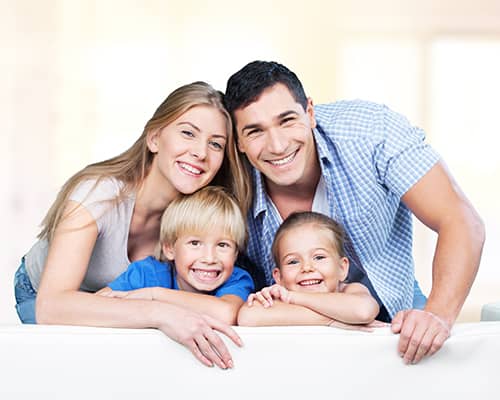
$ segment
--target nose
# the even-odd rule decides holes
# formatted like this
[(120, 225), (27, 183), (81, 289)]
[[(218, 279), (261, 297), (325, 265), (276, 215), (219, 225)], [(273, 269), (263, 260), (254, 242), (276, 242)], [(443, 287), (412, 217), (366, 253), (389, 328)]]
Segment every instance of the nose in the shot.
[(277, 129), (271, 127), (268, 132), (268, 149), (271, 153), (278, 154), (283, 154), (287, 147), (287, 140), (284, 134)]
[(315, 269), (311, 262), (304, 262), (302, 265), (302, 271), (305, 272), (311, 272), (315, 270)]
[(200, 140), (193, 142), (190, 150), (190, 154), (195, 158), (202, 160), (206, 159), (207, 151), (207, 144)]
[(212, 246), (205, 246), (203, 252), (202, 257), (202, 261), (207, 264), (213, 264), (217, 262), (217, 256), (215, 248)]

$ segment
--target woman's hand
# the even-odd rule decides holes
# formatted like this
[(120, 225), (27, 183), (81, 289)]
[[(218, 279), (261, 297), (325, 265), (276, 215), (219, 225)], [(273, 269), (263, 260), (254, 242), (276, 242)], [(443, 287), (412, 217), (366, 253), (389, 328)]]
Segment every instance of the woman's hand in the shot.
[(260, 291), (250, 294), (247, 300), (248, 307), (252, 306), (254, 301), (256, 300), (260, 302), (265, 309), (273, 305), (273, 299), (278, 299), (285, 303), (291, 303), (291, 292), (284, 287), (275, 283), (274, 285), (264, 288)]
[(228, 325), (218, 320), (207, 315), (203, 315), (177, 306), (168, 305), (170, 309), (163, 322), (159, 322), (157, 328), (174, 340), (188, 348), (195, 356), (199, 360), (204, 364), (211, 367), (215, 364), (222, 369), (233, 368), (233, 360), (225, 344), (217, 332), (223, 333), (233, 341), (240, 348), (243, 344), (237, 333)]

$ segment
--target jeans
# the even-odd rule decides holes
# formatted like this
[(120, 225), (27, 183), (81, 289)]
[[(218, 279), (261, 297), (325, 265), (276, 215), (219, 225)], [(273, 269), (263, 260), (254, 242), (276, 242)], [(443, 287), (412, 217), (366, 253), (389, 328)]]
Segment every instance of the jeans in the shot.
[(14, 281), (16, 304), (16, 311), (22, 323), (27, 324), (36, 324), (35, 308), (36, 296), (36, 292), (32, 286), (31, 282), (26, 270), (25, 265), (24, 258), (23, 258), (20, 266), (15, 274)]
[(423, 309), (425, 306), (427, 301), (427, 297), (422, 292), (416, 279), (415, 278), (414, 285), (413, 309)]

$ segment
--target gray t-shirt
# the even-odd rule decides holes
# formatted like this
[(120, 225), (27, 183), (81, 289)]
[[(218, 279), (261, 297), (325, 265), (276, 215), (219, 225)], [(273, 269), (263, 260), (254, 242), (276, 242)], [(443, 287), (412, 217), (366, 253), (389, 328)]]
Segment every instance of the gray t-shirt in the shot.
[[(82, 181), (68, 198), (83, 205), (95, 219), (98, 230), (98, 236), (89, 263), (87, 271), (81, 286), (81, 290), (93, 292), (98, 290), (105, 286), (125, 270), (130, 263), (127, 248), (131, 218), (135, 203), (135, 193), (116, 201), (123, 183), (113, 178), (102, 179), (94, 189), (95, 180)], [(38, 290), (41, 276), (48, 253), (48, 240), (38, 240), (25, 257), (26, 269), (34, 289)]]

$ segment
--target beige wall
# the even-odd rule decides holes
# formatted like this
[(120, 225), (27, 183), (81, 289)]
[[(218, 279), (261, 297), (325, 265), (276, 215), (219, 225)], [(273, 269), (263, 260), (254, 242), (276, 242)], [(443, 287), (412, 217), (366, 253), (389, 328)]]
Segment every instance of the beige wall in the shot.
[[(495, 201), (499, 193), (491, 182), (500, 182), (499, 162), (487, 151), (491, 168), (476, 172), (476, 161), (485, 157), (479, 146), (467, 147), (467, 141), (479, 134), (471, 124), (470, 138), (459, 139), (467, 154), (457, 151), (455, 130), (460, 128), (464, 114), (453, 115), (438, 95), (451, 92), (432, 77), (443, 77), (433, 55), (442, 38), (474, 39), (500, 42), (500, 2), (496, 1), (356, 1), (195, 1), (147, 1), (19, 0), (1, 2), (0, 31), (2, 54), (0, 68), (2, 133), (0, 137), (0, 174), (6, 188), (0, 201), (3, 212), (0, 246), (5, 261), (0, 265), (0, 322), (15, 322), (11, 278), (19, 259), (35, 240), (37, 226), (60, 186), (69, 175), (88, 163), (114, 155), (128, 146), (141, 132), (143, 125), (166, 94), (179, 85), (194, 80), (205, 80), (223, 90), (228, 76), (247, 62), (256, 59), (273, 59), (285, 63), (299, 74), (307, 91), (317, 102), (332, 101), (340, 97), (369, 97), (373, 100), (387, 103), (427, 130), (430, 142), (448, 159), (455, 175), (485, 218), (492, 243), (485, 248), (484, 263), (461, 318), (477, 321), (481, 304), (500, 299), (500, 275), (497, 271), (498, 253), (494, 240), (500, 238), (500, 210)], [(425, 289), (429, 289), (434, 235), (418, 228), (415, 249), (418, 276)], [(468, 104), (472, 104), (475, 118), (491, 121), (491, 103), (499, 98), (490, 92), (488, 97), (469, 91)], [(484, 63), (473, 64), (457, 79), (454, 96), (468, 96), (461, 89), (485, 75)], [(482, 128), (483, 149), (495, 148), (500, 127), (493, 122)], [(498, 87), (498, 76), (490, 73), (492, 81), (484, 88)]]

